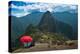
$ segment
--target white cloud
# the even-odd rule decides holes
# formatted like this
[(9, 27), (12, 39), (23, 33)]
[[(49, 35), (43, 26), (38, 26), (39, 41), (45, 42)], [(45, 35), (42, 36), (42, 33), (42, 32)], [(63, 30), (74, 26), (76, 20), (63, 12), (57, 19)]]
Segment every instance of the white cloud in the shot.
[(23, 13), (16, 13), (16, 15), (13, 11), (11, 14), (13, 16), (20, 17), (30, 14), (29, 12)]
[(41, 12), (49, 11), (52, 12), (53, 8), (54, 7), (56, 7), (54, 5), (49, 3), (50, 4), (46, 3), (34, 3), (36, 4), (28, 5), (26, 6), (26, 10), (32, 10), (36, 9), (40, 11)]
[(17, 6), (13, 4), (11, 4), (10, 8), (16, 8), (14, 9), (24, 10), (22, 11), (16, 11), (18, 10), (15, 11), (11, 10), (11, 14), (12, 16), (21, 17), (29, 14), (31, 13), (27, 11), (25, 7), (26, 6)]
[(33, 11), (31, 10), (36, 10), (40, 12), (44, 12), (48, 11), (53, 12), (61, 12), (71, 10), (73, 9), (74, 10), (78, 9), (77, 8), (77, 6), (73, 5), (68, 5), (70, 4), (65, 5), (63, 4), (59, 4), (47, 3), (33, 3), (35, 4), (31, 4), (24, 6), (16, 6), (12, 4), (11, 7), (12, 8), (23, 9), (23, 13), (18, 12), (16, 13), (12, 13), (12, 15), (15, 15), (19, 17), (27, 15), (31, 13)]
[(73, 5), (69, 7), (71, 8), (69, 9), (77, 9), (77, 7)]

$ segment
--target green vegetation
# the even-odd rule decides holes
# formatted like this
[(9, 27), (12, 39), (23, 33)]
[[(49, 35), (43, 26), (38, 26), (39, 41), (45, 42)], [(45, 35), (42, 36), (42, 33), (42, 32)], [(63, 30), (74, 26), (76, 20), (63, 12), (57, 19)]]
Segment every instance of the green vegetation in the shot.
[(57, 33), (45, 32), (45, 33), (41, 31), (36, 27), (34, 27), (31, 23), (26, 30), (25, 33), (25, 35), (30, 35), (33, 39), (35, 42), (36, 43), (47, 43), (49, 48), (51, 44), (52, 45), (57, 45), (55, 44), (60, 45), (65, 43), (65, 41), (70, 40), (66, 37), (65, 36), (65, 35), (61, 33)]

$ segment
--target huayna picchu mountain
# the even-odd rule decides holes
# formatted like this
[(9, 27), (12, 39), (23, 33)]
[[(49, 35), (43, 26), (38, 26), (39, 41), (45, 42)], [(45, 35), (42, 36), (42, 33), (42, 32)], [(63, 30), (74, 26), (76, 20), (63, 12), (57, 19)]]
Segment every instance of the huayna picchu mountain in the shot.
[(38, 26), (41, 31), (46, 32), (56, 32), (56, 23), (54, 18), (50, 12), (48, 10), (47, 12), (43, 14), (42, 18)]
[(68, 38), (73, 39), (77, 39), (75, 38), (74, 38), (72, 26), (71, 28), (71, 25), (68, 24), (57, 20), (53, 17), (55, 16), (51, 16), (53, 15), (48, 11), (44, 13), (40, 22), (38, 25), (39, 29), (43, 32), (47, 32), (56, 33), (61, 33), (68, 37)]

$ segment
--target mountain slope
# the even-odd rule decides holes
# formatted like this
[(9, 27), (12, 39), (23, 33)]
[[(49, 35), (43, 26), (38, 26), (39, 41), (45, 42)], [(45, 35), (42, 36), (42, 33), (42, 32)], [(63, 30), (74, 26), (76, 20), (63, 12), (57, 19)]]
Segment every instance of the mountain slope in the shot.
[(38, 26), (39, 28), (42, 32), (48, 32), (61, 33), (65, 35), (66, 36), (71, 39), (75, 39), (73, 35), (73, 31), (72, 26), (68, 24), (63, 22), (64, 21), (60, 21), (54, 18), (54, 16), (52, 16), (52, 15), (48, 10), (47, 12), (43, 14), (42, 18)]
[(21, 34), (23, 34), (24, 30), (23, 32), (23, 27), (21, 22), (14, 16), (9, 16), (10, 19), (11, 17), (11, 41), (10, 39), (11, 43), (11, 47), (14, 48), (17, 46), (18, 46), (18, 42), (16, 41)]
[(72, 26), (73, 30), (73, 31), (77, 31), (78, 21), (78, 16), (77, 15), (79, 14), (75, 13), (63, 12), (59, 13), (53, 13), (53, 15), (55, 19), (66, 23)]
[(47, 11), (47, 12), (43, 14), (42, 18), (38, 26), (41, 31), (46, 32), (55, 32), (56, 30), (55, 31), (56, 27), (55, 24), (56, 26), (55, 21), (53, 17), (49, 11)]

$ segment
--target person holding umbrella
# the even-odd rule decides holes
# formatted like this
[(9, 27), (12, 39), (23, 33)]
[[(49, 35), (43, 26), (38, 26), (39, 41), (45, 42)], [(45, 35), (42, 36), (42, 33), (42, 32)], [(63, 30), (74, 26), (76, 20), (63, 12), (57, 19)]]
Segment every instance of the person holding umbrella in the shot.
[(20, 38), (20, 42), (24, 45), (25, 48), (28, 47), (26, 48), (30, 47), (31, 44), (33, 40), (31, 36), (27, 36), (25, 35)]

